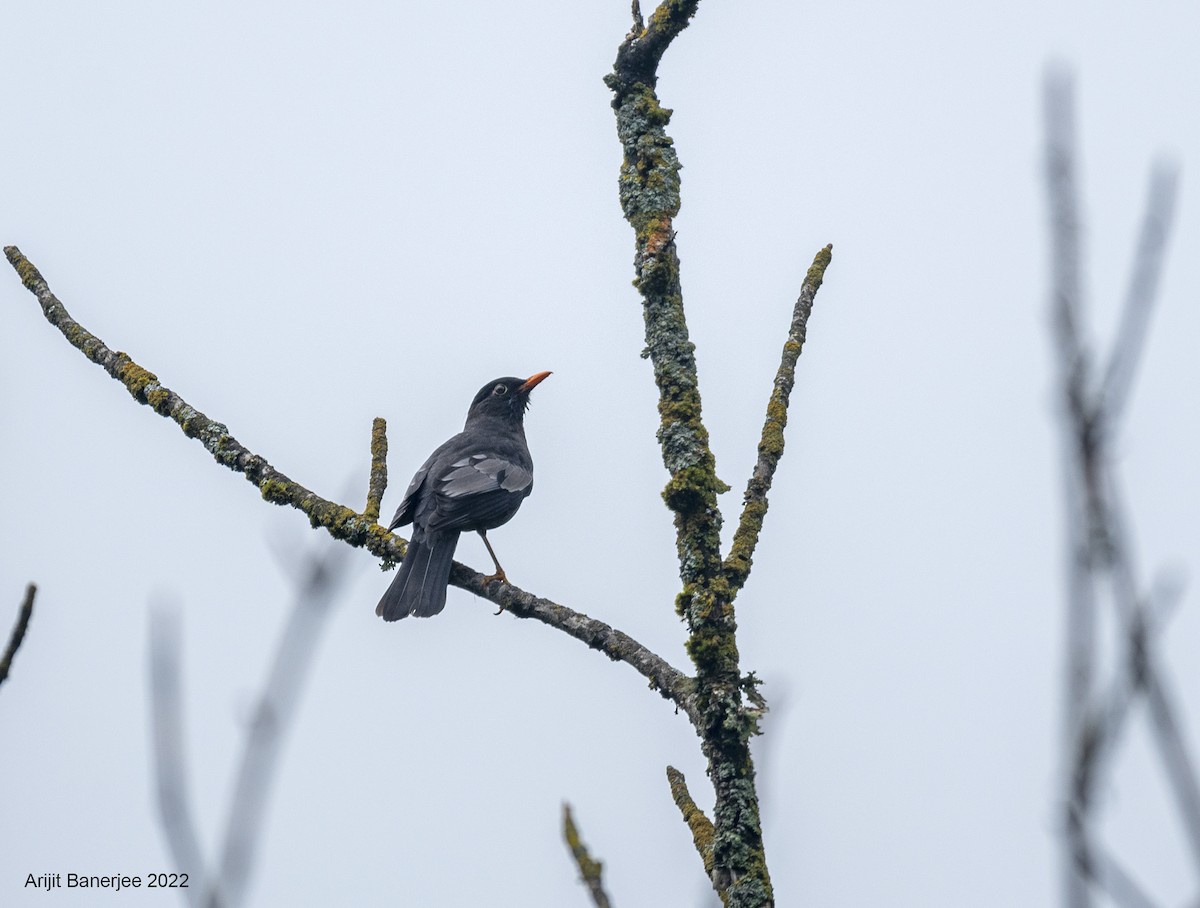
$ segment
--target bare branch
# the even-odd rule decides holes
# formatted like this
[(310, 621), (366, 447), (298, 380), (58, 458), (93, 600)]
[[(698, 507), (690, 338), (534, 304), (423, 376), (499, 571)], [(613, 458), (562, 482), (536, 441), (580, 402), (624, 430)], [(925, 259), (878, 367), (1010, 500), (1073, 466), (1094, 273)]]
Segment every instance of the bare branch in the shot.
[(1067, 658), (1064, 712), (1064, 753), (1069, 761), (1066, 784), (1064, 842), (1065, 899), (1069, 908), (1086, 908), (1091, 902), (1087, 878), (1080, 870), (1086, 863), (1089, 846), (1088, 822), (1096, 755), (1101, 749), (1097, 737), (1102, 731), (1088, 716), (1095, 675), (1096, 619), (1096, 593), (1092, 572), (1093, 552), (1085, 489), (1096, 485), (1092, 418), (1088, 401), (1088, 377), (1081, 323), (1080, 246), (1077, 192), (1073, 84), (1068, 72), (1058, 69), (1048, 73), (1045, 86), (1046, 175), (1051, 227), (1052, 317), (1062, 398), (1068, 564), (1067, 589)]
[(677, 35), (687, 27), (698, 6), (699, 0), (663, 0), (652, 15), (648, 24), (643, 24), (640, 4), (635, 0), (632, 7), (634, 29), (619, 49), (614, 71), (621, 82), (630, 85), (641, 80), (651, 89), (655, 88), (657, 77), (657, 67), (663, 54)]
[(1112, 901), (1119, 908), (1156, 908), (1157, 904), (1112, 855), (1093, 843), (1088, 863), (1080, 869), (1087, 878), (1094, 882)]
[(1108, 363), (1100, 393), (1100, 407), (1107, 427), (1115, 426), (1123, 413), (1142, 352), (1162, 270), (1166, 246), (1173, 217), (1178, 186), (1178, 169), (1172, 165), (1161, 163), (1152, 169), (1144, 218), (1119, 329)]
[(208, 886), (207, 873), (190, 805), (186, 770), (181, 673), (181, 650), (178, 613), (162, 609), (151, 609), (149, 617), (149, 655), (151, 710), (151, 732), (155, 761), (156, 786), (160, 818), (174, 867), (189, 874), (189, 887), (183, 892), (190, 905), (200, 905)]
[(1200, 786), (1197, 782), (1196, 766), (1188, 749), (1184, 734), (1176, 717), (1177, 711), (1165, 682), (1146, 646), (1143, 650), (1145, 661), (1143, 682), (1156, 739), (1167, 778), (1171, 786), (1187, 840), (1194, 867), (1200, 875)]
[(115, 352), (72, 318), (33, 264), (14, 246), (7, 246), (4, 252), (24, 284), (37, 298), (48, 321), (60, 331), (69, 342), (124, 385), (134, 399), (177, 423), (186, 435), (199, 441), (217, 462), (243, 475), (258, 488), (264, 499), (276, 504), (289, 504), (305, 512), (314, 527), (323, 526), (336, 538), (367, 549), (379, 557), (400, 560), (404, 551), (404, 540), (390, 536), (384, 528), (347, 507), (323, 499), (275, 469), (262, 457), (249, 451), (230, 434), (226, 426), (211, 419), (188, 403), (125, 353)]
[[(293, 506), (307, 515), (313, 527), (324, 526), (333, 537), (393, 563), (403, 559), (406, 541), (350, 508), (318, 496), (270, 466), (266, 459), (242, 446), (223, 425), (208, 418), (158, 381), (157, 377), (134, 362), (126, 353), (115, 353), (73, 319), (31, 262), (13, 245), (4, 251), (25, 285), (38, 300), (48, 321), (62, 332), (70, 343), (124, 384), (137, 401), (174, 420), (188, 436), (198, 439), (219, 463), (243, 475), (259, 488), (265, 501)], [(604, 623), (508, 584), (485, 582), (485, 576), (456, 561), (449, 582), (520, 617), (539, 620), (636, 669), (650, 681), (652, 686), (697, 722), (692, 681), (635, 640)]]
[[(1154, 734), (1196, 866), (1200, 871), (1200, 784), (1160, 668), (1154, 657), (1153, 638), (1166, 612), (1140, 593), (1133, 546), (1129, 543), (1121, 492), (1109, 447), (1122, 414), (1144, 345), (1163, 260), (1176, 191), (1176, 171), (1159, 165), (1153, 172), (1146, 213), (1120, 325), (1101, 383), (1094, 383), (1082, 304), (1073, 103), (1069, 78), (1061, 72), (1050, 75), (1046, 87), (1047, 171), (1052, 230), (1054, 320), (1063, 407), (1063, 433), (1066, 456), (1067, 528), (1069, 551), (1066, 730), (1069, 771), (1065, 835), (1066, 900), (1071, 907), (1091, 905), (1090, 882), (1120, 906), (1150, 906), (1154, 902), (1093, 838), (1091, 816), (1106, 757), (1114, 750), (1136, 695), (1147, 697)], [(1109, 592), (1121, 627), (1119, 668), (1106, 696), (1096, 697), (1096, 608), (1100, 590)]]
[(266, 807), (284, 740), (305, 682), (309, 675), (317, 644), (336, 589), (345, 572), (346, 552), (341, 546), (334, 546), (311, 561), (279, 642), (266, 684), (254, 709), (244, 746), (226, 828), (218, 875), (208, 900), (211, 905), (236, 906), (244, 901), (266, 811)]
[(580, 872), (582, 880), (588, 889), (594, 904), (599, 908), (610, 908), (610, 902), (602, 882), (602, 863), (592, 858), (581, 838), (573, 819), (570, 805), (564, 802), (563, 807), (563, 831), (564, 839)]
[(729, 554), (724, 563), (724, 571), (734, 595), (744, 584), (752, 566), (753, 555), (768, 508), (768, 495), (776, 468), (784, 450), (784, 438), (790, 395), (794, 385), (796, 366), (806, 338), (806, 328), (816, 294), (822, 283), (825, 271), (831, 261), (832, 249), (830, 244), (818, 252), (807, 274), (794, 308), (791, 323), (769, 400), (758, 451), (758, 457), (744, 495), (743, 509)]
[(1081, 368), (1085, 340), (1082, 335), (1082, 304), (1080, 236), (1073, 80), (1068, 70), (1060, 67), (1048, 72), (1045, 82), (1044, 108), (1046, 137), (1046, 176), (1051, 219), (1052, 312), (1055, 331), (1061, 354), (1059, 366), (1070, 373)]
[[(694, 679), (684, 674), (628, 635), (603, 622), (546, 599), (532, 595), (509, 585), (491, 584), (500, 588), (493, 599), (506, 612), (520, 618), (533, 618), (558, 629), (617, 661), (626, 662), (648, 679), (651, 688), (682, 710), (697, 728), (700, 722)], [(456, 564), (451, 573), (452, 582), (470, 589), (466, 582), (458, 583), (460, 570), (463, 574), (474, 573)]]
[(387, 486), (387, 455), (388, 447), (386, 429), (386, 421), (382, 418), (376, 417), (373, 422), (371, 440), (371, 467), (366, 507), (363, 513), (364, 518), (378, 522), (382, 498)]
[(715, 830), (713, 824), (699, 807), (695, 803), (687, 787), (685, 778), (682, 773), (673, 767), (667, 766), (666, 773), (673, 800), (680, 811), (684, 821), (691, 830), (695, 847), (702, 860), (705, 872), (724, 904), (729, 903), (726, 888), (729, 882), (724, 880), (718, 885), (714, 860), (714, 842)]
[(24, 638), (31, 618), (36, 590), (36, 584), (29, 583), (26, 588), (25, 594), (18, 613), (18, 617), (10, 636), (6, 649), (0, 659), (0, 684), (8, 677), (12, 661)]

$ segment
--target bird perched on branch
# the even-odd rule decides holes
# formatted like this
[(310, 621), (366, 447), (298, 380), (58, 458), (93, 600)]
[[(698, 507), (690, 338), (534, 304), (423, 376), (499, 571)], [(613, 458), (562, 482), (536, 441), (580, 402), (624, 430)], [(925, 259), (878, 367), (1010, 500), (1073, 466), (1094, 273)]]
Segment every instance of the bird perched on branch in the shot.
[(508, 582), (485, 533), (509, 521), (533, 488), (532, 462), (522, 424), (532, 389), (552, 373), (546, 371), (524, 379), (509, 377), (496, 379), (479, 390), (471, 404), (463, 431), (439, 446), (415, 474), (388, 530), (413, 523), (414, 529), (405, 557), (375, 613), (390, 622), (412, 615), (427, 618), (444, 609), (449, 575), (460, 532), (478, 531), (497, 569), (488, 579)]

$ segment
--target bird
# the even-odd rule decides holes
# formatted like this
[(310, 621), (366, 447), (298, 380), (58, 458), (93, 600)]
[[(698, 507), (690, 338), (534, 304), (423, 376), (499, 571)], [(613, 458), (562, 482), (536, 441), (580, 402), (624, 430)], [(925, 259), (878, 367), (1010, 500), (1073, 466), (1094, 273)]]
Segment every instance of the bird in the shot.
[(544, 370), (526, 378), (500, 377), (481, 387), (470, 405), (463, 431), (442, 443), (416, 472), (388, 528), (389, 532), (412, 522), (414, 528), (405, 556), (392, 582), (377, 605), (376, 614), (389, 623), (409, 616), (428, 617), (442, 612), (454, 554), (461, 532), (478, 531), (495, 565), (495, 573), (484, 579), (488, 582), (508, 580), (487, 538), (487, 531), (503, 525), (513, 517), (533, 488), (533, 464), (524, 433), (524, 417), (532, 390), (552, 373)]

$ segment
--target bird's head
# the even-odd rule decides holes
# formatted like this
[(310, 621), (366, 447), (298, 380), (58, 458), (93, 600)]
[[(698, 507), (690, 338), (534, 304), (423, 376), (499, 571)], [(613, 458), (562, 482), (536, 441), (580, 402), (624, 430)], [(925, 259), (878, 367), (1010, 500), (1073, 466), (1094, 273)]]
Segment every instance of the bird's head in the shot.
[(527, 379), (512, 377), (504, 377), (496, 379), (483, 386), (475, 396), (468, 413), (467, 422), (481, 418), (497, 418), (514, 421), (520, 423), (529, 404), (530, 393), (539, 383), (553, 373), (546, 371), (534, 374)]

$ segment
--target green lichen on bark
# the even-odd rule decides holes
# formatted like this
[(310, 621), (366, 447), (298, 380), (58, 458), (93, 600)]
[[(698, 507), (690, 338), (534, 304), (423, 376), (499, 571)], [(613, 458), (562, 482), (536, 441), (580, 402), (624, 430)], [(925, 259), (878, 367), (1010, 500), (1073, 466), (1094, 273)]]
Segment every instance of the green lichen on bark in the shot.
[(807, 273), (793, 311), (788, 337), (785, 343), (769, 400), (757, 452), (757, 461), (746, 488), (742, 513), (724, 568), (733, 596), (744, 584), (752, 567), (753, 556), (768, 508), (768, 495), (775, 471), (784, 451), (788, 409), (791, 392), (794, 386), (795, 368), (806, 338), (807, 322), (811, 313), (816, 294), (823, 282), (824, 273), (831, 262), (832, 246), (826, 246), (817, 253)]
[(587, 886), (593, 902), (599, 908), (609, 908), (610, 901), (603, 887), (602, 877), (603, 867), (602, 863), (592, 857), (582, 839), (574, 820), (569, 804), (563, 803), (563, 836), (579, 871), (583, 882)]
[(635, 234), (634, 283), (642, 297), (646, 341), (644, 353), (651, 361), (659, 396), (659, 440), (664, 464), (671, 475), (662, 494), (674, 516), (682, 590), (675, 603), (689, 630), (687, 649), (696, 668), (697, 727), (717, 797), (711, 854), (714, 878), (727, 893), (730, 905), (760, 908), (771, 904), (771, 890), (763, 849), (748, 741), (757, 730), (757, 712), (743, 707), (732, 595), (720, 549), (721, 516), (716, 497), (729, 488), (718, 477), (702, 414), (694, 348), (687, 331), (673, 221), (680, 208), (680, 164), (672, 139), (665, 133), (672, 112), (661, 105), (654, 91), (661, 54), (695, 13), (697, 1), (664, 0), (644, 27), (638, 20), (619, 50), (613, 71), (608, 77), (623, 155), (618, 186), (621, 207)]
[[(694, 846), (701, 857), (706, 875), (712, 880), (714, 879), (714, 840), (715, 832), (713, 824), (700, 808), (696, 805), (687, 787), (684, 775), (673, 767), (668, 765), (666, 772), (673, 800), (680, 811), (682, 818), (692, 833)], [(728, 895), (726, 889), (714, 886), (723, 904), (728, 904)]]
[(387, 445), (386, 420), (377, 417), (373, 420), (370, 447), (371, 465), (366, 506), (362, 515), (370, 520), (379, 521), (381, 502), (387, 484)]

